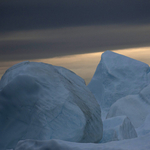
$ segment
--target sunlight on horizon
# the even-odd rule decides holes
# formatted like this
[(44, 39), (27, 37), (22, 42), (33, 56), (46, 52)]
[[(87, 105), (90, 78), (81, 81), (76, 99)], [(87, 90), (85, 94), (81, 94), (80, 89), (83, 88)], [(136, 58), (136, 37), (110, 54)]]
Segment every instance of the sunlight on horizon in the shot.
[[(28, 60), (30, 61), (37, 62), (41, 62), (64, 67), (74, 72), (85, 80), (86, 84), (88, 84), (93, 76), (97, 66), (99, 63), (101, 58), (101, 54), (104, 52), (98, 52), (94, 53), (89, 53), (83, 54), (71, 55), (59, 57), (52, 58), (40, 59)], [(133, 48), (116, 50), (112, 50), (112, 51), (129, 57), (143, 62), (148, 64), (149, 66), (150, 64), (150, 47), (141, 47), (139, 48)], [(9, 62), (1, 62), (0, 67), (0, 78), (8, 68), (17, 63), (22, 62), (20, 61), (11, 61)]]

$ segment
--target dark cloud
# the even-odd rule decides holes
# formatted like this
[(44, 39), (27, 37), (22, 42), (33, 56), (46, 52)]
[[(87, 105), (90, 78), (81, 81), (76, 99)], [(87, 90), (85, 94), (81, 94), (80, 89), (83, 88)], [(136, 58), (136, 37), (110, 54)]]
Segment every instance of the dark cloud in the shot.
[(101, 51), (109, 49), (113, 49), (129, 47), (146, 46), (150, 44), (150, 29), (149, 25), (150, 21), (150, 0), (1, 0), (0, 3), (0, 60), (23, 59), (27, 59), (43, 57), (52, 57), (73, 54), (92, 52)]
[(127, 48), (143, 46), (150, 46), (150, 25), (121, 25), (123, 26), (117, 25), (107, 25), (103, 26), (93, 26), (71, 27), (55, 29), (41, 30), (25, 31), (11, 32), (4, 34), (0, 36), (0, 59), (1, 61), (5, 60), (22, 59), (43, 58), (47, 58), (66, 55), (86, 53), (93, 52), (98, 52), (106, 50), (118, 49), (123, 48)]
[(68, 26), (84, 25), (103, 24), (126, 23), (148, 23), (150, 20), (150, 10), (149, 8), (150, 4), (150, 0), (29, 0), (5, 0), (0, 3), (0, 28), (1, 32), (13, 30), (21, 30), (51, 28), (61, 27)]

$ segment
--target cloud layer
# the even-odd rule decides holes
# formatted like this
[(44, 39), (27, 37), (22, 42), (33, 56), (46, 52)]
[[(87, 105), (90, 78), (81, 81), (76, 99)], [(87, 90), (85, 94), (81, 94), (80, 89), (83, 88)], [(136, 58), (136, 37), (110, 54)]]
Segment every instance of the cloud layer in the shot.
[(37, 0), (8, 0), (0, 2), (0, 60), (7, 60), (41, 58), (83, 53), (103, 51), (110, 49), (115, 49), (131, 47), (146, 46), (150, 44), (150, 24), (150, 0), (92, 0)]
[(2, 31), (34, 29), (40, 29), (54, 27), (70, 26), (83, 25), (109, 24), (116, 23), (133, 23), (137, 24), (142, 23), (148, 23), (150, 19), (150, 10), (149, 8), (150, 4), (150, 0), (92, 0), (94, 1), (88, 0), (49, 0), (20, 0), (22, 1), (16, 0), (8, 0), (6, 1), (0, 2), (0, 19), (1, 17), (0, 30)]
[(69, 55), (73, 54), (77, 54), (93, 52), (98, 52), (102, 51), (115, 49), (135, 47), (144, 46), (150, 46), (150, 25), (127, 25), (129, 26), (121, 25), (106, 25), (104, 26), (88, 26), (74, 27), (70, 27), (55, 29), (36, 30), (20, 31), (7, 32), (7, 33), (0, 35), (0, 60), (14, 60), (23, 59), (44, 58), (48, 58), (52, 57)]

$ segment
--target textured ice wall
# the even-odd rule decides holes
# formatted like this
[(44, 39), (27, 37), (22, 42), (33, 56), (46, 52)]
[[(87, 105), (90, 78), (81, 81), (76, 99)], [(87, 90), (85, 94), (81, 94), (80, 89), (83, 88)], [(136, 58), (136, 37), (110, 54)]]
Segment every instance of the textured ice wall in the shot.
[(35, 139), (39, 140), (60, 139), (68, 141), (81, 142), (99, 142), (102, 137), (102, 126), (100, 106), (99, 105), (90, 91), (86, 86), (83, 79), (78, 76), (72, 72), (64, 68), (50, 65), (42, 63), (28, 62), (22, 62), (12, 67), (6, 71), (0, 82), (0, 146), (2, 150), (6, 148), (14, 148), (18, 141), (22, 139)]

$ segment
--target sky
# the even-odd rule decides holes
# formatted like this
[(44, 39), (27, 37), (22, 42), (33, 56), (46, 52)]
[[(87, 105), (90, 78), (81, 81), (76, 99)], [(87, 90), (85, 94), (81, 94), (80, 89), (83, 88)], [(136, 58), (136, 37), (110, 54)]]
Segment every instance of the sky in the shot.
[(150, 0), (1, 0), (0, 3), (0, 78), (6, 70), (6, 69), (19, 62), (26, 60), (49, 63), (51, 64), (65, 67), (73, 71), (80, 76), (85, 79), (86, 83), (90, 81), (100, 60), (102, 52), (107, 50), (111, 50), (130, 57), (144, 62), (150, 65), (150, 33)]
[(150, 8), (149, 10), (150, 0), (20, 0), (0, 0), (0, 61), (4, 61), (28, 59), (47, 58), (75, 54), (79, 54), (97, 52), (108, 50), (113, 50), (123, 48), (128, 48), (146, 46), (150, 46)]
[(99, 24), (126, 23), (149, 23), (150, 13), (149, 7), (150, 1), (148, 0), (90, 0), (20, 0), (1, 0), (0, 5), (1, 9), (1, 31), (16, 30), (23, 30), (38, 29), (49, 28), (53, 27), (53, 28), (65, 26), (74, 26)]

